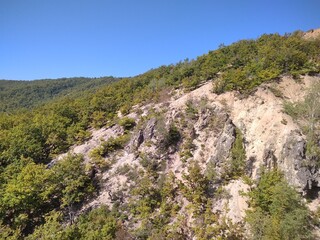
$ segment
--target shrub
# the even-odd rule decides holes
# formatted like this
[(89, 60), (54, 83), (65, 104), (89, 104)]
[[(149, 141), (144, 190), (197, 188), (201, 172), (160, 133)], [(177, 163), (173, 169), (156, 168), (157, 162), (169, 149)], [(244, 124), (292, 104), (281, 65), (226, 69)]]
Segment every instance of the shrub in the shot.
[(128, 174), (131, 169), (130, 165), (126, 163), (127, 164), (123, 164), (123, 165), (118, 167), (116, 171), (116, 174), (120, 175), (124, 175)]
[(96, 129), (98, 129), (102, 127), (106, 124), (107, 120), (105, 112), (101, 111), (94, 111), (92, 114), (92, 119), (91, 126)]
[(125, 117), (121, 119), (120, 118), (119, 125), (123, 127), (125, 131), (131, 130), (136, 124), (134, 119), (133, 118)]
[(79, 218), (76, 224), (76, 230), (79, 234), (79, 239), (104, 239), (108, 240), (115, 239), (116, 232), (118, 228), (117, 220), (111, 215), (109, 210), (104, 206), (93, 210), (87, 214)]
[(297, 103), (296, 104), (286, 101), (286, 103), (285, 101), (283, 105), (284, 111), (284, 112), (290, 116), (295, 120), (299, 119), (298, 118), (301, 114), (303, 110), (304, 109), (300, 107), (302, 107), (301, 104)]
[(187, 77), (182, 80), (183, 87), (186, 88), (187, 91), (189, 91), (193, 90), (198, 87), (201, 81), (200, 77), (196, 76), (191, 76), (193, 77)]
[(193, 120), (197, 120), (198, 116), (198, 111), (195, 106), (194, 102), (191, 99), (186, 102), (186, 114), (187, 118)]
[(181, 139), (181, 135), (178, 129), (175, 125), (171, 124), (173, 125), (170, 125), (167, 136), (165, 138), (165, 145), (168, 147), (174, 145), (176, 145), (179, 141)]
[(192, 151), (194, 151), (196, 147), (197, 146), (193, 144), (193, 140), (191, 138), (187, 138), (182, 147), (182, 151), (180, 153), (180, 157), (182, 162), (184, 162), (189, 158), (193, 157)]
[(234, 179), (238, 178), (244, 175), (246, 155), (243, 143), (243, 137), (241, 132), (237, 127), (236, 129), (236, 137), (231, 149), (231, 154), (229, 162), (227, 163), (223, 178), (227, 180)]
[(109, 154), (117, 150), (122, 149), (123, 149), (125, 145), (129, 140), (129, 134), (125, 134), (116, 138), (110, 137), (107, 141), (103, 141), (100, 146), (92, 150), (89, 154), (90, 157), (93, 162), (94, 163), (99, 167), (103, 169), (107, 168), (108, 167), (110, 163), (106, 162), (103, 158), (107, 156)]
[(210, 190), (209, 179), (205, 176), (207, 175), (203, 174), (200, 166), (197, 162), (191, 162), (188, 168), (188, 174), (183, 174), (184, 184), (181, 186), (183, 194), (186, 198), (186, 199), (192, 203), (192, 205), (194, 217), (198, 216), (203, 213), (204, 213), (205, 209), (205, 206), (210, 196)]
[(277, 88), (273, 87), (269, 87), (269, 89), (275, 96), (279, 98), (283, 98), (284, 97), (282, 91)]
[(284, 179), (282, 173), (277, 170), (273, 170), (268, 172), (262, 170), (262, 174), (255, 188), (250, 192), (248, 194), (250, 200), (249, 202), (251, 209), (247, 211), (246, 220), (249, 224), (251, 228), (252, 239), (312, 239), (311, 228), (311, 223), (308, 209), (302, 201), (301, 197)]

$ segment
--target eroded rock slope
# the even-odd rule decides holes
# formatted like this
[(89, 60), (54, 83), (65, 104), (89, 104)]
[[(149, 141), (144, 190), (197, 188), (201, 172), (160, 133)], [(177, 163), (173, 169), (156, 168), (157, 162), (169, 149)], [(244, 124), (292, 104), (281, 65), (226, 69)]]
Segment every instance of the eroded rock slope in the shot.
[[(213, 200), (211, 207), (213, 212), (225, 217), (235, 223), (241, 223), (248, 207), (245, 196), (240, 192), (247, 192), (250, 187), (241, 178), (237, 176), (231, 163), (236, 140), (242, 141), (243, 159), (243, 165), (239, 167), (244, 174), (252, 179), (258, 179), (261, 167), (269, 169), (277, 167), (283, 171), (288, 182), (300, 192), (306, 194), (311, 191), (316, 191), (319, 186), (319, 172), (316, 166), (305, 163), (309, 161), (306, 156), (306, 138), (297, 124), (283, 110), (284, 101), (293, 102), (302, 100), (312, 83), (320, 80), (319, 78), (306, 76), (300, 82), (284, 76), (279, 82), (261, 85), (256, 91), (248, 96), (244, 96), (236, 92), (229, 92), (219, 95), (213, 94), (211, 81), (191, 92), (173, 94), (172, 98), (156, 105), (136, 106), (134, 112), (125, 117), (134, 119), (135, 127), (126, 130), (117, 124), (111, 127), (92, 131), (92, 139), (82, 145), (74, 147), (71, 151), (78, 154), (83, 154), (86, 161), (94, 164), (89, 153), (111, 138), (116, 138), (126, 133), (130, 138), (123, 147), (107, 153), (102, 156), (103, 161), (108, 163), (106, 168), (97, 168), (97, 174), (101, 180), (100, 193), (83, 207), (82, 211), (104, 204), (112, 206), (116, 203), (123, 206), (127, 206), (140, 199), (144, 195), (132, 194), (133, 190), (144, 184), (140, 178), (147, 176), (149, 186), (160, 184), (162, 178), (166, 178), (169, 174), (173, 174), (175, 179), (182, 184), (186, 182), (190, 164), (197, 162), (205, 175), (213, 173), (212, 179), (209, 183), (214, 193), (219, 192), (219, 196)], [(186, 216), (189, 220), (186, 224), (192, 226), (196, 224), (192, 219), (188, 206), (191, 200), (183, 194), (177, 192), (170, 204), (177, 204), (176, 216)], [(179, 219), (174, 217), (169, 220), (169, 224), (174, 224)], [(138, 220), (132, 224), (136, 227), (141, 224)], [(132, 218), (132, 214), (127, 212), (128, 219)]]

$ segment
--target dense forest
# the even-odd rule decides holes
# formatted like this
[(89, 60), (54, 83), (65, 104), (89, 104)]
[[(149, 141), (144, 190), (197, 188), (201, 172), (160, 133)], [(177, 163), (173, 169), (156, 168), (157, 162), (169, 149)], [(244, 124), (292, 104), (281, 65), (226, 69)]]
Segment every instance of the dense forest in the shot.
[[(84, 164), (82, 156), (70, 155), (52, 165), (48, 164), (59, 154), (64, 153), (73, 145), (81, 143), (90, 138), (90, 130), (112, 125), (116, 123), (122, 126), (128, 134), (135, 124), (131, 119), (119, 121), (117, 113), (128, 114), (133, 106), (158, 102), (174, 93), (178, 89), (188, 92), (208, 81), (212, 81), (212, 91), (218, 94), (234, 90), (245, 96), (250, 95), (256, 87), (265, 82), (276, 81), (283, 75), (293, 76), (298, 82), (301, 75), (315, 75), (320, 73), (320, 39), (310, 41), (303, 38), (302, 31), (282, 36), (278, 34), (263, 35), (256, 40), (242, 40), (228, 46), (223, 46), (193, 60), (185, 60), (175, 64), (160, 67), (131, 78), (116, 79), (111, 77), (94, 79), (80, 78), (34, 81), (35, 82), (0, 81), (0, 239), (133, 239), (184, 239), (183, 235), (176, 233), (166, 234), (168, 226), (168, 219), (175, 215), (177, 208), (171, 201), (179, 190), (194, 206), (194, 214), (203, 214), (208, 227), (194, 229), (199, 239), (212, 239), (218, 231), (227, 231), (227, 225), (216, 228), (210, 228), (210, 223), (216, 218), (207, 211), (211, 192), (208, 188), (211, 180), (207, 175), (203, 175), (196, 163), (189, 166), (189, 175), (185, 175), (185, 185), (176, 182), (172, 176), (167, 176), (163, 182), (154, 187), (146, 179), (157, 179), (155, 168), (150, 162), (145, 164), (151, 174), (137, 179), (139, 186), (131, 194), (142, 197), (138, 202), (127, 206), (134, 218), (143, 221), (152, 216), (153, 226), (145, 226), (144, 231), (136, 232), (129, 231), (122, 223), (129, 218), (116, 208), (112, 209), (103, 206), (75, 218), (74, 213), (88, 200), (96, 195), (99, 190), (99, 181), (92, 173), (95, 166)], [(280, 171), (266, 171), (255, 185), (257, 187), (248, 195), (252, 208), (247, 217), (247, 221), (252, 227), (256, 239), (273, 239), (268, 237), (277, 235), (279, 239), (310, 239), (310, 217), (298, 194), (285, 182)], [(115, 149), (124, 147), (127, 140), (125, 133), (121, 138), (106, 143), (95, 155), (102, 156)], [(172, 126), (167, 133), (165, 147), (171, 146), (177, 143), (181, 137), (176, 126)], [(230, 228), (232, 239), (243, 239), (237, 229)], [(158, 232), (152, 235), (147, 232), (148, 228), (155, 228)], [(241, 150), (234, 149), (235, 156), (241, 156)], [(232, 178), (242, 176), (244, 172), (238, 171)]]
[(70, 78), (52, 79), (29, 81), (0, 80), (0, 112), (10, 112), (17, 109), (26, 108), (32, 108), (44, 104), (52, 99), (67, 96), (72, 97), (82, 95), (88, 92), (91, 92), (104, 85), (117, 81), (118, 79), (112, 77), (90, 78)]

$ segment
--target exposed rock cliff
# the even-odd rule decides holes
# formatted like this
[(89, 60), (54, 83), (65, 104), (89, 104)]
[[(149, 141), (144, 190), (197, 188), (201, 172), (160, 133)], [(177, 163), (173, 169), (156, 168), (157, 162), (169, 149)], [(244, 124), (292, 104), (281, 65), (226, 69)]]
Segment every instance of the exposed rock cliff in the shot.
[[(217, 183), (222, 182), (220, 191), (224, 193), (218, 200), (213, 201), (212, 210), (228, 218), (235, 223), (240, 223), (243, 219), (247, 208), (246, 197), (238, 192), (247, 192), (250, 187), (240, 178), (226, 181), (221, 179), (226, 174), (236, 138), (237, 130), (242, 136), (243, 148), (245, 152), (244, 170), (247, 175), (253, 179), (259, 178), (261, 167), (271, 169), (276, 167), (283, 171), (288, 182), (302, 193), (307, 194), (318, 189), (320, 185), (318, 168), (314, 165), (306, 164), (308, 160), (306, 156), (306, 138), (297, 124), (283, 110), (284, 101), (295, 102), (304, 98), (307, 90), (313, 82), (320, 81), (319, 77), (313, 77), (305, 76), (300, 82), (287, 77), (282, 78), (279, 83), (265, 84), (259, 87), (255, 92), (248, 96), (243, 96), (236, 92), (229, 92), (219, 95), (211, 92), (212, 86), (210, 82), (191, 92), (183, 94), (175, 95), (169, 100), (156, 105), (136, 106), (139, 114), (134, 113), (128, 116), (135, 119), (137, 125), (131, 132), (130, 140), (124, 148), (104, 157), (106, 161), (113, 162), (107, 170), (99, 171), (102, 182), (100, 193), (94, 200), (86, 204), (83, 210), (102, 204), (106, 204), (110, 206), (117, 201), (121, 204), (128, 204), (134, 200), (130, 195), (130, 191), (139, 185), (138, 178), (148, 169), (166, 177), (171, 171), (177, 179), (184, 182), (190, 163), (195, 161), (199, 163), (203, 172), (214, 171), (214, 179), (211, 183), (213, 188), (217, 190)], [(110, 128), (92, 131), (92, 139), (82, 145), (74, 147), (72, 152), (84, 154), (86, 161), (90, 161), (89, 152), (103, 141), (122, 135), (124, 131), (118, 124)], [(189, 200), (181, 196), (176, 196), (176, 201), (180, 208), (178, 213), (188, 215), (187, 207)], [(178, 220), (172, 219), (172, 223)]]

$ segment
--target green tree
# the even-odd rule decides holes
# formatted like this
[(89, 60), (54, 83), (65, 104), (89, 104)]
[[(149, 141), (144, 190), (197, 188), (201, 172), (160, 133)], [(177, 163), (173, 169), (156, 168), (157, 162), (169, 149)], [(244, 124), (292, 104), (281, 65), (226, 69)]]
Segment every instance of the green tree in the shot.
[(5, 223), (13, 227), (13, 229), (20, 229), (22, 232), (27, 233), (31, 231), (36, 225), (43, 222), (43, 214), (52, 208), (51, 203), (51, 199), (53, 192), (53, 190), (50, 184), (51, 173), (42, 165), (38, 165), (32, 162), (30, 162), (20, 170), (22, 171), (7, 182), (3, 187), (3, 194), (0, 200), (0, 213), (1, 219), (3, 219)]
[(111, 214), (109, 210), (104, 206), (102, 206), (93, 210), (87, 214), (79, 218), (76, 223), (75, 228), (75, 233), (76, 239), (85, 240), (90, 240), (103, 239), (110, 240), (115, 239), (117, 231), (120, 227), (115, 218)]
[(282, 173), (277, 170), (273, 170), (268, 172), (262, 171), (261, 177), (256, 186), (249, 194), (251, 209), (247, 211), (246, 219), (251, 228), (252, 239), (282, 239), (286, 240), (293, 239), (312, 239), (311, 228), (310, 214), (298, 193), (284, 180)]
[(45, 138), (42, 134), (39, 128), (33, 124), (28, 124), (22, 123), (5, 132), (7, 136), (3, 136), (2, 143), (1, 143), (3, 150), (0, 154), (0, 165), (5, 165), (19, 159), (22, 157), (28, 158), (29, 157), (36, 162), (45, 162), (48, 158), (48, 153), (45, 142), (46, 142)]
[(74, 213), (76, 205), (80, 203), (87, 198), (93, 193), (94, 189), (92, 181), (86, 172), (85, 167), (83, 163), (83, 157), (80, 155), (67, 155), (64, 159), (59, 161), (53, 166), (51, 170), (54, 176), (51, 188), (52, 187), (56, 193), (56, 198), (59, 199), (62, 209), (66, 210), (69, 216), (69, 219), (72, 223), (74, 218)]
[(29, 235), (24, 239), (29, 240), (57, 240), (55, 239), (64, 240), (75, 239), (72, 232), (74, 226), (70, 226), (66, 227), (62, 225), (63, 215), (59, 212), (53, 211), (45, 217), (45, 222), (43, 225), (37, 226), (33, 233)]
[(181, 138), (181, 135), (177, 127), (173, 124), (172, 125), (171, 124), (167, 133), (164, 137), (164, 147), (174, 146), (178, 143)]
[(11, 229), (10, 227), (2, 224), (1, 223), (0, 221), (0, 239), (13, 240), (18, 240), (20, 236), (20, 231), (18, 229), (16, 230)]
[(239, 178), (245, 174), (245, 165), (246, 155), (243, 143), (243, 137), (241, 131), (237, 128), (236, 127), (235, 136), (235, 140), (232, 146), (230, 159), (227, 163), (226, 172), (223, 174), (225, 174), (224, 178), (231, 179)]
[(150, 215), (156, 208), (160, 206), (161, 201), (161, 197), (160, 190), (156, 187), (158, 186), (154, 185), (150, 178), (151, 177), (147, 175), (142, 177), (138, 180), (138, 181), (135, 188), (133, 188), (131, 192), (133, 199), (132, 197), (131, 204), (132, 209), (131, 211), (140, 219), (147, 219)]
[(189, 164), (188, 170), (188, 174), (184, 174), (183, 177), (184, 181), (181, 186), (184, 195), (187, 199), (187, 200), (191, 202), (193, 206), (195, 216), (202, 214), (205, 210), (208, 199), (210, 195), (210, 189), (209, 180), (206, 176), (202, 171), (200, 165), (195, 161)]

